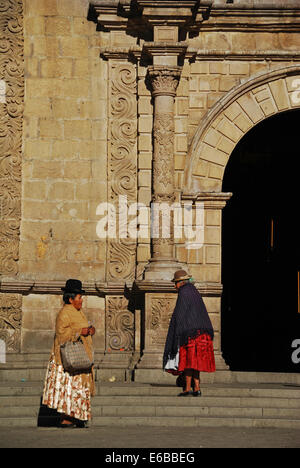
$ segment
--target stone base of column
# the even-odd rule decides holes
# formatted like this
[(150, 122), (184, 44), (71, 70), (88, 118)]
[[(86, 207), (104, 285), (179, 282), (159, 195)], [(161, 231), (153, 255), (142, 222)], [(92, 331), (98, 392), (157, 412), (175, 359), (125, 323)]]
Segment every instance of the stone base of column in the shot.
[(144, 280), (149, 281), (157, 281), (161, 280), (166, 281), (170, 281), (174, 278), (174, 273), (178, 270), (184, 269), (185, 271), (188, 266), (180, 262), (174, 258), (175, 259), (150, 259), (149, 264), (145, 267), (144, 276)]
[(230, 369), (228, 365), (226, 363), (223, 357), (221, 352), (220, 351), (216, 351), (214, 352), (215, 356), (215, 360), (216, 366), (217, 371), (229, 371)]

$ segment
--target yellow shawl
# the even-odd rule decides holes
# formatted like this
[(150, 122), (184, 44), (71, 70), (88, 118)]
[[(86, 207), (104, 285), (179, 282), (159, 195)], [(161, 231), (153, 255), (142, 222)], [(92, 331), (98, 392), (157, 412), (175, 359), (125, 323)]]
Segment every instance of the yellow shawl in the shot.
[[(85, 347), (87, 353), (91, 360), (93, 357), (93, 348), (92, 337), (90, 336), (85, 337), (81, 335), (81, 330), (88, 327), (89, 325), (88, 321), (82, 310), (77, 310), (73, 305), (69, 304), (64, 306), (57, 316), (56, 323), (56, 332), (54, 342), (53, 353), (55, 357), (55, 361), (57, 365), (62, 365), (60, 350), (61, 345), (69, 341), (76, 341), (80, 336)], [(89, 381), (91, 386), (91, 391), (92, 397), (95, 393), (94, 374), (94, 368), (90, 374), (82, 374), (83, 383)]]

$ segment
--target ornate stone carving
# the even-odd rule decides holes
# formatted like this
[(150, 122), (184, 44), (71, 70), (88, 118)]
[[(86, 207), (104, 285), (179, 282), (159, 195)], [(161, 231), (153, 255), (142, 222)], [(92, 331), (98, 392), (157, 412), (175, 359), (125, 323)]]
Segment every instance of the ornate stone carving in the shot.
[(20, 348), (21, 322), (22, 312), (21, 313), (22, 303), (22, 296), (15, 294), (0, 294), (0, 337), (6, 344), (6, 352), (18, 352)]
[(151, 297), (151, 301), (149, 318), (150, 320), (149, 329), (151, 338), (150, 341), (150, 346), (162, 348), (165, 344), (166, 335), (167, 333), (171, 317), (173, 313), (177, 298), (176, 296), (171, 297), (159, 296)]
[[(109, 166), (109, 201), (114, 204), (117, 211), (119, 204), (119, 196), (126, 196), (128, 204), (137, 201), (137, 149), (136, 145), (137, 135), (137, 113), (136, 90), (136, 71), (135, 66), (129, 63), (110, 62), (111, 85), (110, 96), (110, 122), (111, 140)], [(108, 268), (107, 277), (111, 280), (134, 279), (135, 275), (136, 253), (136, 240), (124, 237), (113, 240), (109, 240), (108, 257)], [(116, 210), (117, 218), (120, 219), (119, 214)]]
[(113, 351), (134, 351), (134, 314), (128, 310), (128, 300), (122, 296), (107, 296), (106, 301), (106, 349)]
[(0, 77), (5, 84), (6, 93), (3, 100), (0, 104), (0, 275), (15, 276), (18, 271), (17, 263), (19, 256), (19, 243), (21, 208), (21, 162), (22, 140), (22, 123), (24, 92), (23, 47), (23, 0), (0, 0)]
[(154, 66), (149, 68), (148, 72), (152, 87), (152, 93), (154, 97), (159, 96), (170, 96), (175, 97), (181, 74), (181, 67), (176, 67)]
[(156, 225), (152, 231), (152, 257), (149, 264), (146, 268), (145, 275), (145, 279), (165, 279), (173, 273), (174, 268), (177, 268), (176, 261), (174, 257), (174, 224), (173, 219), (174, 215), (171, 209), (171, 206), (175, 200), (174, 193), (174, 135), (175, 131), (174, 114), (174, 101), (181, 74), (181, 67), (157, 66), (156, 65), (148, 68), (148, 78), (151, 82), (152, 92), (154, 99), (154, 113), (153, 136), (154, 142), (153, 165), (153, 190), (152, 203), (155, 203), (155, 209), (159, 201), (162, 215), (156, 215), (155, 221)]
[(164, 193), (173, 193), (174, 189), (174, 130), (175, 132), (174, 123), (174, 118), (173, 114), (167, 113), (158, 113), (154, 122), (154, 140), (156, 155), (157, 156), (154, 160), (153, 174), (154, 180), (154, 193), (159, 193), (162, 189)]

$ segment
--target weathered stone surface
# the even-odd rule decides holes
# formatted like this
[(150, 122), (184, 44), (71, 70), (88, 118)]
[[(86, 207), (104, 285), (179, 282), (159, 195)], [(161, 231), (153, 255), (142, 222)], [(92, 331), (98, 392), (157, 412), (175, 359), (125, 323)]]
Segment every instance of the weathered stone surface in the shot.
[[(100, 355), (117, 346), (115, 333), (126, 352), (114, 350), (105, 365), (123, 366), (134, 365), (145, 345), (144, 367), (159, 366), (166, 329), (176, 296), (156, 293), (165, 273), (182, 261), (197, 280), (201, 279), (204, 294), (216, 331), (215, 349), (220, 352), (221, 245), (222, 211), (230, 195), (222, 193), (222, 180), (227, 163), (233, 150), (246, 133), (264, 119), (282, 112), (300, 108), (300, 88), (299, 43), (300, 13), (298, 2), (268, 2), (251, 1), (229, 4), (224, 1), (212, 2), (211, 8), (193, 0), (188, 8), (182, 0), (175, 6), (149, 2), (90, 2), (86, 0), (11, 0), (0, 3), (0, 248), (1, 315), (0, 334), (7, 337), (11, 351), (34, 352), (49, 351), (56, 314), (61, 304), (57, 282), (62, 283), (69, 277), (77, 277), (91, 286), (84, 306), (97, 329), (95, 344)], [(168, 203), (190, 201), (194, 211), (197, 203), (202, 203), (204, 208), (203, 245), (188, 249), (185, 237), (153, 240), (149, 237), (150, 203), (161, 200)], [(102, 203), (118, 204), (120, 196), (127, 197), (127, 206), (142, 203), (144, 211), (137, 221), (138, 227), (145, 229), (141, 238), (99, 239), (99, 222), (103, 217)], [(131, 295), (134, 281), (142, 279), (154, 257), (157, 261), (157, 271), (142, 293)]]

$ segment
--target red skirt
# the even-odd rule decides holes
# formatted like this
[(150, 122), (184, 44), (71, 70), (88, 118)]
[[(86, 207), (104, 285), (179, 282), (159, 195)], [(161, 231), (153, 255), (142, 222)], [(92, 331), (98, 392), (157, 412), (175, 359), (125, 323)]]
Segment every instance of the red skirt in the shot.
[(214, 352), (213, 346), (213, 342), (211, 338), (208, 334), (202, 334), (197, 337), (192, 339), (190, 337), (188, 344), (180, 347), (179, 358), (179, 363), (178, 372), (183, 372), (187, 369), (193, 369), (202, 372), (215, 372), (216, 370)]

